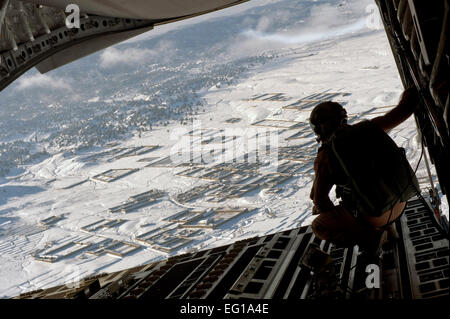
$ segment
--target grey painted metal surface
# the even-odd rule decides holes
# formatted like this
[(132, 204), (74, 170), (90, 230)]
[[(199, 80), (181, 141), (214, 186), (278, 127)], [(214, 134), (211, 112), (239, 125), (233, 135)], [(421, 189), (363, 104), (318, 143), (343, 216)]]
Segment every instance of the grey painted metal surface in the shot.
[(9, 4), (9, 0), (0, 0), (0, 36), (1, 34), (2, 28), (4, 20), (6, 14), (6, 10)]
[(237, 0), (154, 0), (150, 1), (146, 0), (129, 0), (125, 1), (119, 0), (79, 0), (75, 1), (71, 0), (25, 0), (28, 2), (64, 9), (68, 4), (76, 3), (82, 11), (91, 14), (106, 16), (126, 18), (158, 20), (163, 19), (169, 19), (195, 14), (212, 10), (247, 1)]

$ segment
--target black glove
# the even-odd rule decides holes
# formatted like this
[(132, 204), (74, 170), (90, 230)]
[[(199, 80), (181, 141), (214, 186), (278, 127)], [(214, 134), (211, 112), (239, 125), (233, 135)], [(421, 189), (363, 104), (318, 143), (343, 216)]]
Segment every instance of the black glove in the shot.
[(401, 97), (400, 104), (406, 104), (413, 108), (414, 110), (418, 108), (417, 107), (419, 103), (419, 93), (416, 87), (414, 86), (412, 86), (410, 87), (404, 91)]

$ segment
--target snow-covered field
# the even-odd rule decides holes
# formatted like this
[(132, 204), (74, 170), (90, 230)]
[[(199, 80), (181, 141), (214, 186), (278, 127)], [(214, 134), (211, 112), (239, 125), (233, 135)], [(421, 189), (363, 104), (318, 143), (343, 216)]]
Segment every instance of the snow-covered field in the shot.
[[(317, 146), (307, 123), (311, 107), (306, 103), (297, 103), (302, 99), (316, 100), (332, 98), (344, 103), (352, 121), (379, 116), (397, 103), (402, 91), (402, 85), (384, 31), (361, 30), (329, 39), (321, 39), (307, 43), (292, 43), (271, 51), (273, 58), (265, 64), (250, 70), (247, 76), (230, 85), (218, 83), (197, 93), (207, 102), (192, 123), (182, 125), (178, 122), (156, 127), (126, 140), (101, 148), (78, 151), (71, 155), (63, 152), (50, 156), (43, 161), (27, 165), (17, 176), (9, 175), (0, 187), (0, 296), (11, 297), (27, 291), (54, 286), (103, 272), (111, 272), (160, 260), (172, 255), (214, 247), (250, 237), (259, 236), (310, 224), (312, 220), (309, 193), (313, 178), (312, 165)], [(242, 167), (227, 171), (235, 180), (230, 179), (224, 184), (241, 185), (262, 185), (239, 195), (226, 197), (220, 202), (210, 201), (223, 195), (225, 190), (220, 188), (216, 196), (203, 192), (191, 201), (183, 201), (179, 195), (202, 185), (219, 186), (218, 180), (199, 178), (207, 168), (222, 163), (220, 156), (207, 156), (211, 150), (222, 150), (228, 160), (234, 152), (240, 154), (253, 153), (257, 133), (259, 142), (266, 132), (270, 137), (270, 155), (262, 154), (260, 167)], [(196, 228), (190, 233), (172, 233), (157, 240), (166, 241), (178, 236), (187, 238), (179, 248), (166, 252), (151, 244), (138, 240), (140, 235), (159, 229), (166, 230), (181, 225), (167, 220), (184, 209), (207, 209), (214, 208), (248, 208), (245, 212), (213, 229)], [(398, 144), (406, 149), (408, 158), (415, 169), (422, 149), (412, 117), (389, 134)], [(175, 167), (176, 163), (166, 163), (164, 167), (147, 165), (172, 155), (172, 160), (190, 143), (194, 144), (193, 157), (203, 154), (205, 163), (186, 177), (186, 167)], [(149, 204), (126, 213), (107, 211), (125, 202), (131, 197), (151, 190), (163, 191), (162, 196)], [(100, 242), (110, 240), (139, 245), (128, 254), (118, 256), (113, 248), (99, 255), (91, 254), (90, 250), (101, 249)], [(137, 169), (130, 174), (111, 182), (100, 181), (95, 176), (111, 169)], [(141, 155), (123, 153), (135, 147), (153, 145), (161, 146)], [(292, 157), (274, 156), (274, 151), (284, 154), (287, 149), (297, 153)], [(427, 176), (423, 160), (418, 171), (418, 177)], [(34, 257), (48, 258), (59, 258), (51, 264)], [(198, 226), (211, 221), (210, 216), (198, 222)], [(111, 221), (107, 226), (93, 223)], [(115, 154), (104, 154), (109, 150), (117, 150)], [(293, 170), (282, 175), (285, 168)], [(61, 219), (48, 220), (53, 215)], [(196, 134), (203, 130), (203, 136)], [(145, 99), (144, 94), (137, 98)]]

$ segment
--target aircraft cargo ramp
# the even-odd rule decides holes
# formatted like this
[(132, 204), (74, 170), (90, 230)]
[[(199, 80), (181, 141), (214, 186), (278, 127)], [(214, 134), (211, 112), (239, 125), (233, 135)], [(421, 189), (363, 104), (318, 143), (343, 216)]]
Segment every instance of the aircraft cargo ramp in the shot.
[[(358, 246), (347, 248), (337, 247), (314, 236), (310, 226), (303, 227), (261, 237), (247, 239), (225, 246), (198, 252), (176, 256), (163, 261), (114, 273), (87, 278), (76, 284), (25, 293), (16, 298), (22, 299), (35, 298), (104, 299), (315, 299), (339, 299), (426, 299), (449, 298), (449, 242), (446, 234), (447, 220), (435, 215), (431, 207), (422, 199), (414, 198), (408, 204), (402, 217), (394, 224), (399, 237), (384, 241), (380, 260), (370, 280), (370, 263), (359, 250)], [(332, 262), (318, 273), (310, 265), (321, 260), (309, 255), (310, 247), (318, 247), (327, 254), (322, 254), (322, 261), (331, 256)], [(366, 280), (373, 284), (369, 290)]]

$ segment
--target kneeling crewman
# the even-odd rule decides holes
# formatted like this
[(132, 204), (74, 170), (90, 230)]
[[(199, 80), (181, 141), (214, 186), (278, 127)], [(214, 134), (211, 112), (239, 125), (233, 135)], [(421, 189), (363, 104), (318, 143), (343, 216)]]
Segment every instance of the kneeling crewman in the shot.
[[(313, 214), (318, 215), (311, 225), (316, 236), (346, 248), (356, 244), (366, 251), (376, 252), (382, 232), (401, 216), (407, 201), (419, 191), (418, 182), (407, 160), (403, 149), (397, 147), (387, 133), (411, 116), (418, 103), (418, 94), (415, 88), (405, 90), (399, 103), (395, 108), (382, 116), (352, 125), (347, 124), (347, 112), (340, 104), (333, 102), (324, 102), (314, 108), (310, 116), (310, 123), (321, 145), (314, 163), (315, 177), (310, 196), (314, 203)], [(336, 197), (341, 199), (339, 205), (335, 206), (329, 198), (329, 193), (336, 184)]]

